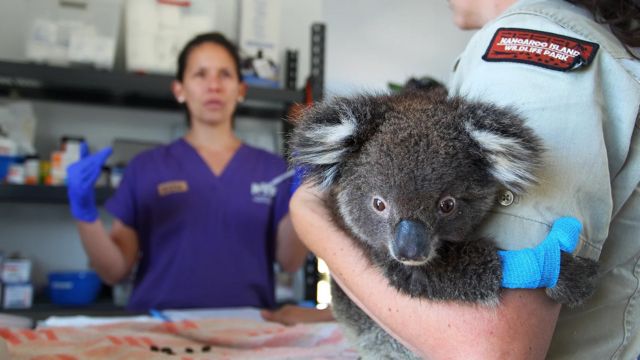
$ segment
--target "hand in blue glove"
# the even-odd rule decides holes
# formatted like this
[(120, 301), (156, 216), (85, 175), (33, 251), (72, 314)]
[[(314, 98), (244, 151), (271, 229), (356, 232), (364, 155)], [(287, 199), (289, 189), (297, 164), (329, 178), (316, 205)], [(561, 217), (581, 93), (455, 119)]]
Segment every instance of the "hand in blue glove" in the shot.
[(87, 144), (83, 142), (81, 145), (81, 153), (80, 160), (68, 167), (67, 172), (67, 176), (68, 196), (72, 215), (78, 220), (88, 222), (94, 222), (98, 217), (98, 212), (95, 200), (95, 184), (101, 172), (102, 167), (106, 160), (112, 153), (112, 149), (108, 147), (90, 156)]
[(582, 226), (579, 220), (571, 217), (563, 217), (556, 220), (546, 238), (539, 244), (532, 248), (499, 252), (503, 265), (503, 272), (502, 287), (507, 288), (551, 288), (556, 285), (560, 271), (561, 251), (572, 253), (577, 245)]

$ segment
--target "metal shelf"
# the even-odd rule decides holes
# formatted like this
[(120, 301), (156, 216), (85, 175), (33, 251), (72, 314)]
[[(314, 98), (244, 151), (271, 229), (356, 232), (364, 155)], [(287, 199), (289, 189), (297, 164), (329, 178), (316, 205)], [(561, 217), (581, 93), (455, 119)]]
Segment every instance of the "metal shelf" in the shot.
[[(71, 101), (121, 106), (179, 109), (170, 91), (173, 77), (166, 75), (141, 74), (113, 71), (98, 70), (91, 68), (69, 67), (61, 67), (37, 64), (0, 61), (0, 93), (7, 95), (17, 95), (21, 97), (52, 100), (57, 101)], [(268, 108), (277, 105), (281, 106), (303, 101), (303, 91), (250, 86), (246, 97), (249, 102), (241, 107), (252, 109), (264, 107)]]
[[(172, 76), (103, 71), (87, 68), (59, 67), (46, 65), (0, 61), (0, 94), (24, 98), (117, 106), (142, 107), (157, 109), (181, 110), (170, 91)], [(249, 86), (246, 100), (238, 109), (238, 114), (271, 119), (282, 119), (291, 103), (303, 102), (303, 91), (268, 88)], [(66, 204), (68, 200), (66, 186), (4, 185), (0, 184), (0, 202), (41, 203)], [(101, 204), (113, 193), (112, 189), (98, 188), (96, 192), (97, 202)]]
[[(0, 186), (0, 203), (12, 202), (25, 203), (38, 203), (67, 204), (68, 202), (66, 186), (25, 185), (8, 185), (4, 184)], [(115, 189), (103, 187), (98, 187), (96, 190), (96, 200), (98, 204), (103, 204), (113, 193)]]
[[(69, 68), (27, 63), (0, 61), (0, 94), (26, 98), (56, 101), (64, 101), (105, 105), (181, 110), (170, 91), (173, 76), (104, 71), (88, 68)], [(303, 101), (303, 91), (249, 86), (246, 100), (238, 109), (238, 114), (281, 120), (290, 104)], [(0, 202), (45, 203), (64, 204), (68, 203), (66, 186), (4, 185), (0, 184)], [(113, 193), (113, 189), (105, 188), (96, 188), (96, 200), (101, 204)]]

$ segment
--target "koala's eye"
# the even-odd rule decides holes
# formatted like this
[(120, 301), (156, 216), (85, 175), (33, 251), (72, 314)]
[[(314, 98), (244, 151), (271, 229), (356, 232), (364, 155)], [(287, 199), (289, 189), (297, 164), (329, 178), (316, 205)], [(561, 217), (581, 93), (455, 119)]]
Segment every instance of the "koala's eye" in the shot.
[(441, 199), (440, 200), (438, 206), (440, 211), (444, 214), (448, 214), (452, 212), (454, 210), (456, 203), (454, 198), (449, 196), (447, 196)]
[(374, 198), (373, 201), (373, 206), (377, 211), (381, 212), (385, 210), (386, 208), (386, 204), (382, 200), (378, 198)]

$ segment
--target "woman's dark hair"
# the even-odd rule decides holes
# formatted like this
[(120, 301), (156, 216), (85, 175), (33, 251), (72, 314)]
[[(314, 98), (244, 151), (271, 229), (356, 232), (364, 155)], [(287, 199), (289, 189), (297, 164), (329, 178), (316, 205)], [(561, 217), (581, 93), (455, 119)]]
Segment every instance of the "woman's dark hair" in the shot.
[(240, 58), (237, 46), (229, 40), (221, 33), (215, 32), (205, 33), (197, 35), (186, 44), (181, 51), (178, 57), (177, 64), (176, 79), (182, 82), (188, 58), (192, 50), (199, 45), (206, 43), (211, 43), (222, 46), (229, 54), (233, 60), (239, 80), (242, 81), (242, 76), (240, 64)]
[[(212, 43), (223, 47), (233, 59), (236, 71), (239, 81), (243, 80), (238, 49), (235, 44), (226, 38), (222, 33), (216, 32), (210, 32), (197, 35), (186, 44), (181, 51), (178, 57), (177, 62), (176, 79), (182, 83), (188, 58), (194, 48), (205, 43)], [(184, 105), (186, 112), (186, 122), (188, 127), (192, 126), (187, 106)]]
[(637, 58), (639, 55), (633, 53), (629, 48), (636, 47), (640, 47), (640, 1), (636, 0), (565, 0), (571, 3), (582, 6), (589, 10), (593, 14), (595, 21), (609, 26), (612, 32), (627, 48), (632, 55)]

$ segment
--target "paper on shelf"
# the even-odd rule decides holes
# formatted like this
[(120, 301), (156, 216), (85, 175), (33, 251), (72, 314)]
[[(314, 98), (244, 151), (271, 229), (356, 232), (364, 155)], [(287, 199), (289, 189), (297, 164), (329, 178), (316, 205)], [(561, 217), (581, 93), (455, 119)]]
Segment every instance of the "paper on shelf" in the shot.
[(264, 321), (260, 314), (260, 309), (249, 307), (243, 307), (239, 308), (228, 308), (194, 309), (174, 309), (164, 310), (162, 313), (173, 321), (218, 318), (225, 318), (246, 319)]
[(51, 316), (44, 320), (37, 322), (37, 328), (56, 327), (64, 326), (77, 327), (111, 324), (121, 322), (159, 322), (159, 320), (146, 315), (113, 317), (99, 317), (79, 315), (75, 316)]
[[(219, 319), (246, 319), (260, 321), (264, 321), (260, 314), (260, 309), (248, 307), (240, 308), (183, 309), (171, 309), (162, 311), (162, 314), (172, 321), (208, 319), (216, 318)], [(115, 317), (111, 316), (107, 317), (101, 317), (79, 315), (75, 316), (51, 316), (44, 320), (38, 322), (37, 328), (65, 326), (77, 327), (109, 324), (127, 321), (154, 322), (161, 322), (162, 320), (147, 315), (127, 316)]]

